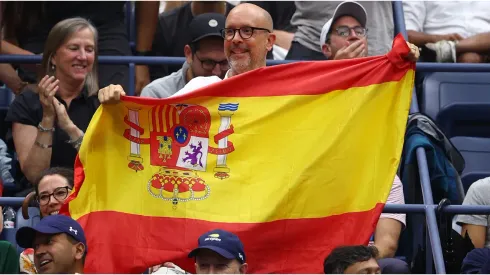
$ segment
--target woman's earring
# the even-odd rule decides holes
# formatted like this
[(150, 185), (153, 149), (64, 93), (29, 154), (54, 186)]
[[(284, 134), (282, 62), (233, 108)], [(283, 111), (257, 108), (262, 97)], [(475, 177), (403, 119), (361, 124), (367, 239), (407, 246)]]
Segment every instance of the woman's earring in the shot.
[(56, 66), (53, 64), (52, 63), (51, 68), (53, 71), (56, 70)]

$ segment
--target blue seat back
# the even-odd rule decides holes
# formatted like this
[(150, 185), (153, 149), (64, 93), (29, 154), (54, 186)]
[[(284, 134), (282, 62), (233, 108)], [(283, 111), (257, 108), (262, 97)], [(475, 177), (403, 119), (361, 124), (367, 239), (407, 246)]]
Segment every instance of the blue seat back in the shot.
[[(16, 222), (16, 229), (17, 229), (28, 226), (33, 227), (39, 222), (41, 218), (39, 209), (36, 207), (29, 207), (28, 209), (29, 219), (24, 219), (21, 212), (21, 208), (17, 211)], [(19, 254), (25, 249), (18, 246), (15, 241), (15, 246), (16, 246), (19, 253)]]
[(421, 112), (432, 118), (438, 125), (448, 138), (456, 136), (490, 137), (490, 73), (464, 73), (438, 72), (427, 75), (423, 83), (423, 89), (420, 102)]
[(490, 176), (490, 138), (474, 137), (464, 137), (460, 136), (451, 138), (451, 141), (464, 157), (466, 164), (461, 176), (462, 183), (466, 193), (471, 184), (480, 179)]

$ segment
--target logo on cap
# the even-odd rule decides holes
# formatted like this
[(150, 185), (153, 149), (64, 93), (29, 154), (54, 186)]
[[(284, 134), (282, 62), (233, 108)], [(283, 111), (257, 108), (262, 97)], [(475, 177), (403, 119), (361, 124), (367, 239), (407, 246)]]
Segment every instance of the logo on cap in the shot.
[(77, 235), (77, 231), (79, 231), (74, 229), (70, 226), (69, 231), (74, 232), (75, 235)]
[(243, 261), (244, 261), (244, 258), (242, 254), (240, 253), (238, 253), (238, 257)]
[(209, 236), (203, 240), (205, 241), (217, 241), (221, 242), (221, 241), (220, 237), (219, 239), (220, 235), (216, 233), (214, 234), (207, 235)]
[(211, 19), (208, 23), (210, 27), (215, 27), (219, 24), (218, 23), (215, 19)]

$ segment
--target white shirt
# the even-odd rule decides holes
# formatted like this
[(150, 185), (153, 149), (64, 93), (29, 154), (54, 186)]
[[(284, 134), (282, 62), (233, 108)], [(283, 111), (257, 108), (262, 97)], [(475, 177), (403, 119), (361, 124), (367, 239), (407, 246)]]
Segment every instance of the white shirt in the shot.
[(481, 33), (490, 32), (490, 1), (403, 1), (403, 5), (406, 29), (429, 34), (441, 35), (453, 33), (459, 34), (465, 38)]
[[(205, 86), (210, 85), (217, 82), (222, 81), (222, 79), (216, 76), (210, 76), (208, 77), (196, 77), (190, 80), (182, 89), (178, 91), (173, 95), (170, 97), (172, 97), (185, 94)], [(229, 76), (230, 70), (228, 70), (224, 78), (226, 80)]]

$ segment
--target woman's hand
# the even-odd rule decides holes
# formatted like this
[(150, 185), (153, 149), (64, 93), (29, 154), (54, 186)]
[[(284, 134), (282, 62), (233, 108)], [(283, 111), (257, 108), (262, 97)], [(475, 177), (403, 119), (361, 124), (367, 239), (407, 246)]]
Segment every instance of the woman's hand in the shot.
[(55, 97), (54, 96), (52, 100), (55, 111), (55, 112), (57, 119), (57, 123), (58, 127), (67, 133), (71, 131), (75, 125), (74, 124), (68, 115), (65, 106)]
[(59, 88), (58, 83), (59, 85), (59, 80), (55, 79), (55, 77), (46, 75), (46, 76), (42, 78), (38, 85), (38, 92), (41, 104), (43, 108), (43, 116), (50, 119), (54, 119), (56, 116), (56, 111), (53, 102), (54, 97)]

